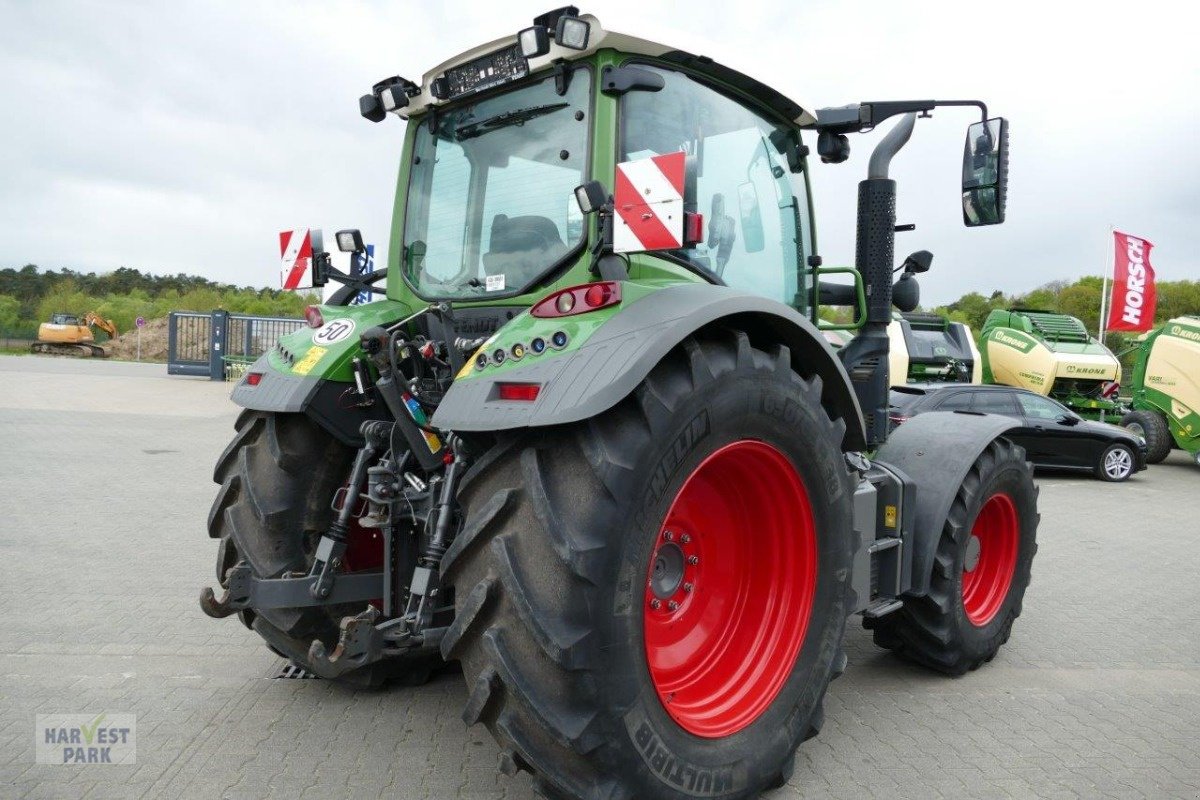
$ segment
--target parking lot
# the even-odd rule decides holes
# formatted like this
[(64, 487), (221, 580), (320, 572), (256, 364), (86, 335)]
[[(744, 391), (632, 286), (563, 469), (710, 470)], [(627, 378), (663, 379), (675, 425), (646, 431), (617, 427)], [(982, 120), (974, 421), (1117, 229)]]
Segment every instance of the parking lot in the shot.
[[(497, 774), (498, 751), (485, 730), (462, 725), (463, 681), (452, 669), (419, 689), (353, 690), (323, 681), (277, 678), (282, 662), (236, 621), (205, 618), (195, 601), (202, 585), (212, 582), (215, 545), (206, 535), (212, 464), (230, 437), (235, 413), (224, 384), (165, 376), (164, 366), (0, 356), (0, 435), (5, 459), (0, 484), (0, 797), (259, 797), (533, 798), (529, 779)], [(853, 619), (848, 634), (849, 669), (830, 689), (825, 730), (801, 748), (793, 781), (770, 798), (1197, 797), (1200, 784), (1200, 470), (1179, 452), (1120, 486), (1075, 476), (1040, 476), (1042, 524), (1033, 582), (1011, 640), (992, 664), (958, 680), (932, 675), (878, 650)], [(34, 716), (58, 712), (137, 715), (136, 766), (63, 766), (34, 764)]]

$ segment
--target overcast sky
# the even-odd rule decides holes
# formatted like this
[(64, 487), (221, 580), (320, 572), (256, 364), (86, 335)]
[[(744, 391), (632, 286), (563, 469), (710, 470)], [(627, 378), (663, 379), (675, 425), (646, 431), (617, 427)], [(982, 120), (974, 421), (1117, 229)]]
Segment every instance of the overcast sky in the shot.
[[(404, 125), (394, 118), (376, 126), (358, 117), (357, 99), (375, 81), (396, 73), (413, 78), (452, 55), (525, 26), (554, 2), (397, 2), (66, 2), (0, 0), (0, 267), (25, 265), (103, 271), (126, 266), (157, 273), (189, 272), (239, 284), (278, 285), (278, 231), (296, 227), (360, 227), (368, 241), (386, 242)], [(917, 231), (898, 236), (898, 255), (919, 248), (935, 252), (934, 270), (922, 280), (925, 304), (950, 301), (968, 290), (1015, 292), (1105, 269), (1109, 225), (1150, 238), (1160, 279), (1200, 278), (1200, 65), (1190, 7), (1181, 2), (772, 2), (708, 0), (669, 4), (614, 0), (582, 10), (597, 15), (605, 26), (697, 52), (753, 75), (812, 108), (879, 99), (979, 98), (1010, 121), (1013, 142), (1007, 224), (968, 230), (962, 226), (957, 179), (968, 110), (941, 110), (919, 123), (912, 141), (895, 161), (900, 221), (917, 223)], [(814, 168), (818, 232), (826, 264), (850, 264), (854, 250), (855, 185), (863, 176), (873, 137), (853, 137), (850, 162)]]

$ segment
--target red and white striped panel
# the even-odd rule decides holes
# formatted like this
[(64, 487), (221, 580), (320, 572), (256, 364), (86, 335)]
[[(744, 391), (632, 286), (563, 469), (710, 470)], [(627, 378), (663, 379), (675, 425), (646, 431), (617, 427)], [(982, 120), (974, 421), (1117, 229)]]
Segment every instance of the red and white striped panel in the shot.
[(281, 288), (286, 289), (304, 289), (313, 287), (312, 249), (312, 232), (309, 228), (289, 231), (284, 231), (279, 234), (281, 254)]
[(686, 154), (681, 151), (649, 158), (619, 163), (616, 168), (614, 200), (616, 214), (613, 239), (615, 253), (634, 252), (681, 248), (683, 244), (684, 223), (683, 200)]

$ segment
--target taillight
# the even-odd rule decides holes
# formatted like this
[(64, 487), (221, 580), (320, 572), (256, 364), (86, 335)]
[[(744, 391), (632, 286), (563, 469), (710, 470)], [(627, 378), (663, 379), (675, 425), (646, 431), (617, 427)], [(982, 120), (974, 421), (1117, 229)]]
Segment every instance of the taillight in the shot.
[(613, 281), (605, 281), (571, 287), (555, 292), (534, 305), (530, 311), (531, 316), (542, 318), (554, 318), (575, 315), (592, 311), (618, 304), (621, 300), (621, 283)]
[(323, 317), (318, 306), (310, 305), (305, 308), (305, 318), (309, 327), (314, 328), (321, 328), (324, 324)]
[(246, 384), (250, 386), (258, 386), (263, 376), (263, 373), (251, 372), (246, 374)]
[(531, 402), (536, 400), (540, 392), (541, 385), (530, 383), (497, 383), (499, 400), (522, 401)]
[(889, 414), (889, 418), (890, 422), (894, 425), (899, 425), (909, 420), (911, 418), (908, 416), (897, 414)]

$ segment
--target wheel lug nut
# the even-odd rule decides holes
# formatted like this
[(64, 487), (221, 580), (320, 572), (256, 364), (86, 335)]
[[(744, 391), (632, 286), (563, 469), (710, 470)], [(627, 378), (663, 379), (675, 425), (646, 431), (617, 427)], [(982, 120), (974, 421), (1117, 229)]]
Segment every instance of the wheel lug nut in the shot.
[(694, 587), (692, 583), (685, 583), (683, 586), (684, 591), (688, 593), (692, 592)]
[(661, 604), (658, 599), (652, 599), (650, 602), (650, 607), (656, 610), (660, 608)]
[(699, 559), (697, 555), (689, 556), (687, 560), (689, 565), (695, 565), (699, 563)]
[(688, 544), (691, 540), (691, 536), (688, 534), (683, 534), (680, 539), (681, 544)]
[(668, 602), (668, 608), (670, 611), (674, 611), (678, 609), (680, 604), (673, 600)]
[(670, 531), (665, 531), (663, 534), (663, 538), (667, 541), (672, 541), (675, 535)]

